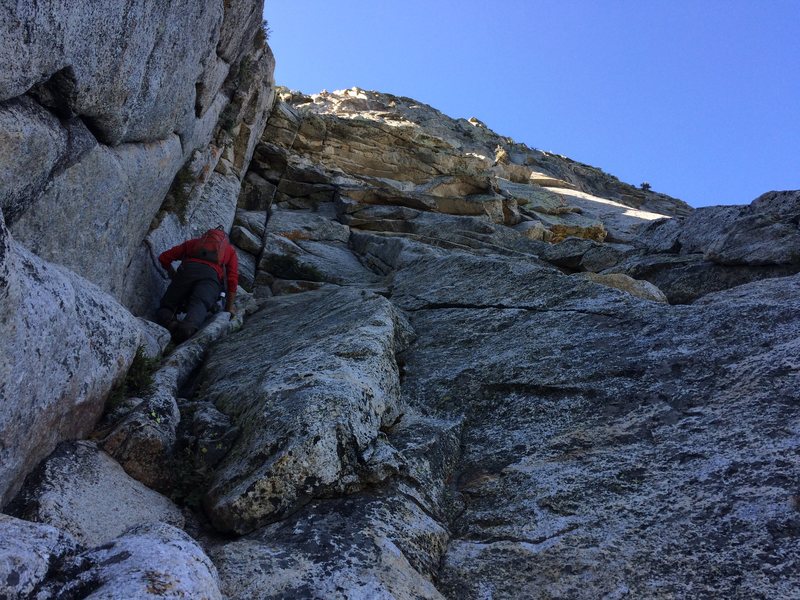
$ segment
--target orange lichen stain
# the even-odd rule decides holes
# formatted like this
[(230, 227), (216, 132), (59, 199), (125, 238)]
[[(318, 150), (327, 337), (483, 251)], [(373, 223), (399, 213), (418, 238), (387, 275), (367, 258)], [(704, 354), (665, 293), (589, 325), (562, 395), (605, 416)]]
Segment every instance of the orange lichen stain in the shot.
[(299, 241), (312, 239), (309, 233), (304, 231), (298, 230), (291, 230), (278, 233), (281, 236), (292, 241)]

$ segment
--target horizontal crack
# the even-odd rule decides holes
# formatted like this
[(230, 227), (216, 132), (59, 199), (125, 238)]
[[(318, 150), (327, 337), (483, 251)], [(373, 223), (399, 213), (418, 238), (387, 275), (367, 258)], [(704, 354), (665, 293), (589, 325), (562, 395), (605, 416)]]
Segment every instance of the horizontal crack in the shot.
[(511, 543), (537, 545), (541, 544), (550, 540), (558, 538), (568, 534), (581, 528), (581, 524), (575, 524), (558, 531), (552, 534), (533, 539), (519, 538), (511, 536), (499, 536), (483, 538), (477, 537), (452, 538), (450, 544), (454, 541), (461, 541), (487, 544), (506, 543)]
[(544, 313), (548, 312), (581, 314), (606, 317), (619, 320), (623, 320), (620, 316), (613, 314), (595, 311), (576, 309), (548, 308), (524, 305), (486, 304), (452, 303), (429, 303), (420, 307), (407, 309), (411, 312), (416, 312), (430, 310), (459, 309), (470, 310), (517, 310), (529, 312)]

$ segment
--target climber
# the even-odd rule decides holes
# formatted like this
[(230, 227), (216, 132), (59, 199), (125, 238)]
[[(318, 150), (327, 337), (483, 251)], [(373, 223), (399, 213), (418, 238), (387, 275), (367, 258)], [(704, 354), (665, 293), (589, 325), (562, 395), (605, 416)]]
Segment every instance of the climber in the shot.
[[(238, 281), (238, 257), (222, 228), (210, 229), (199, 238), (191, 239), (160, 254), (158, 260), (172, 280), (161, 300), (156, 316), (157, 322), (169, 330), (175, 343), (181, 343), (196, 333), (220, 295), (224, 280), (227, 284), (226, 310), (233, 317), (235, 313), (234, 303)], [(182, 321), (177, 320), (177, 312), (185, 306), (186, 315)], [(173, 261), (182, 261), (176, 272), (172, 265)]]

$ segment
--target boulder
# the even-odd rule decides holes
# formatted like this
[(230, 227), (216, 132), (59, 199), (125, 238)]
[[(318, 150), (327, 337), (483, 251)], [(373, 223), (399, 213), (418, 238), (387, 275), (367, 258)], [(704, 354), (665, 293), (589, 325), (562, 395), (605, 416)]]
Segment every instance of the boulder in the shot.
[(80, 548), (77, 541), (67, 533), (49, 525), (29, 522), (0, 513), (0, 597), (11, 599), (35, 597), (34, 593), (58, 564), (70, 555), (78, 552)]
[(126, 474), (120, 465), (90, 442), (64, 442), (33, 472), (11, 507), (16, 516), (31, 521), (49, 524), (70, 534), (84, 546), (91, 547), (106, 544), (133, 527), (144, 523), (165, 522), (180, 528), (184, 526), (184, 518), (180, 510), (171, 501), (146, 487)]
[[(445, 598), (436, 589), (418, 557), (438, 556), (448, 535), (443, 527), (410, 499), (402, 497), (386, 497), (367, 495), (314, 502), (287, 520), (264, 528), (239, 540), (216, 547), (211, 554), (219, 571), (222, 591), (227, 597), (268, 599), (293, 597), (336, 598), (394, 598), (406, 600)], [(437, 565), (424, 565), (435, 571)]]
[(247, 229), (235, 225), (231, 231), (230, 239), (236, 246), (245, 252), (255, 256), (260, 254), (262, 246), (262, 240)]
[(409, 332), (406, 322), (382, 296), (346, 289), (330, 289), (272, 298), (246, 324), (241, 331), (218, 344), (201, 372), (202, 398), (213, 402), (242, 430), (238, 440), (215, 473), (205, 506), (214, 525), (223, 530), (245, 533), (297, 510), (315, 497), (357, 489), (362, 485), (364, 457), (376, 440), (381, 427), (397, 419), (399, 395), (398, 371), (394, 356), (408, 342)]
[(637, 297), (655, 302), (667, 303), (668, 301), (664, 293), (651, 283), (643, 280), (637, 280), (623, 274), (601, 274), (588, 272), (579, 274), (579, 276), (587, 279), (595, 283), (618, 289)]
[(166, 523), (150, 523), (133, 528), (110, 543), (88, 550), (61, 563), (47, 586), (43, 590), (44, 597), (82, 597), (86, 590), (91, 590), (90, 598), (103, 598), (111, 600), (170, 598), (194, 598), (206, 600), (221, 600), (216, 568), (197, 543), (184, 532)]
[(89, 433), (102, 413), (105, 400), (115, 383), (123, 377), (144, 337), (140, 323), (112, 298), (92, 284), (68, 270), (45, 262), (10, 240), (0, 218), (0, 397), (5, 408), (0, 415), (0, 506), (5, 504), (15, 494), (25, 475), (62, 440), (79, 438)]

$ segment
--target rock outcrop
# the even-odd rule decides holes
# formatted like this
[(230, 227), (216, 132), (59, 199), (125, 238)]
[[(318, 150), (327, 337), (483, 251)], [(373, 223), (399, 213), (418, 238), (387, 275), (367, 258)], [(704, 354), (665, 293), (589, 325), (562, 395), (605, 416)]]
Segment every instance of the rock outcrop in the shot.
[(91, 549), (62, 562), (41, 589), (41, 597), (67, 598), (71, 597), (106, 598), (115, 600), (169, 598), (195, 598), (203, 600), (221, 600), (216, 568), (197, 543), (183, 531), (162, 522), (140, 526), (130, 530), (110, 543)]
[(639, 279), (646, 279), (663, 290), (672, 303), (689, 303), (704, 295), (761, 279), (786, 276), (800, 272), (800, 241), (798, 203), (799, 191), (768, 192), (748, 206), (725, 206), (700, 208), (684, 219), (657, 221), (642, 230), (634, 243), (643, 250), (603, 271), (609, 273), (623, 273)]
[[(450, 120), (409, 100), (351, 90), (312, 97), (284, 94), (274, 110), (240, 197), (240, 243), (256, 266), (252, 289), (263, 298), (261, 313), (219, 347), (207, 365), (201, 399), (213, 401), (244, 428), (255, 424), (260, 436), (245, 433), (209, 480), (209, 513), (220, 528), (248, 534), (239, 541), (212, 544), (208, 551), (220, 569), (222, 590), (233, 597), (338, 596), (366, 595), (405, 598), (701, 596), (712, 590), (733, 597), (791, 593), (799, 557), (794, 548), (796, 470), (781, 456), (797, 443), (792, 389), (797, 383), (797, 259), (794, 253), (798, 192), (773, 193), (744, 208), (717, 208), (691, 212), (661, 196), (649, 206), (671, 219), (642, 213), (621, 184), (566, 176), (587, 171), (566, 160), (546, 175), (511, 159), (457, 158)], [(309, 370), (333, 314), (341, 328), (331, 340), (348, 348), (353, 335), (366, 342), (374, 335), (347, 325), (358, 304), (352, 287), (380, 291), (408, 319), (415, 336), (395, 355), (401, 391), (394, 422), (371, 434), (381, 445), (370, 457), (353, 452), (361, 484), (340, 473), (333, 487), (318, 475), (330, 459), (339, 465), (343, 450), (325, 451), (318, 428), (339, 426), (338, 407), (347, 406), (350, 423), (374, 421), (373, 405), (354, 391), (317, 397), (309, 414), (304, 399), (316, 394), (314, 381), (330, 372), (327, 359)], [(724, 283), (708, 282), (688, 297), (629, 276), (628, 265), (699, 260), (730, 272)], [(217, 482), (226, 480), (232, 464), (243, 474), (263, 472), (267, 477), (241, 479), (234, 509), (220, 521)], [(318, 443), (295, 455), (297, 432)], [(362, 351), (356, 360), (378, 367), (383, 360)], [(342, 376), (354, 375), (348, 363), (331, 367)], [(365, 476), (370, 459), (382, 476)], [(758, 245), (764, 227), (775, 242)], [(693, 304), (670, 307), (668, 299)]]
[[(0, 82), (0, 149), (3, 189), (0, 205), (15, 238), (42, 258), (69, 267), (140, 313), (149, 309), (142, 297), (164, 291), (147, 284), (158, 278), (149, 255), (210, 224), (230, 226), (239, 185), (273, 100), (272, 77), (274, 61), (261, 29), (261, 3), (250, 0), (194, 2), (182, 1), (156, 6), (142, 0), (114, 0), (93, 11), (85, 7), (5, 7), (0, 34), (5, 69)], [(150, 233), (152, 221), (163, 207), (162, 220), (176, 214), (179, 225), (160, 235)], [(214, 206), (228, 197), (228, 210)], [(203, 219), (194, 213), (203, 210), (210, 213)]]
[[(783, 424), (798, 417), (791, 389), (797, 382), (795, 351), (798, 277), (779, 279), (714, 295), (693, 307), (668, 307), (584, 282), (569, 282), (559, 273), (452, 255), (412, 264), (402, 271), (394, 299), (412, 313), (417, 342), (405, 356), (404, 392), (417, 404), (449, 414), (465, 414), (467, 423), (456, 482), (462, 512), (449, 523), (452, 533), (440, 573), (439, 588), (451, 597), (509, 596), (594, 598), (624, 593), (636, 597), (667, 595), (693, 597), (713, 590), (724, 595), (745, 597), (771, 589), (778, 596), (788, 593), (787, 575), (799, 559), (788, 538), (769, 533), (791, 530), (797, 517), (783, 449), (796, 444), (796, 432)], [(479, 270), (488, 281), (478, 291), (459, 284)], [(683, 559), (691, 562), (691, 573), (679, 567)]]
[(30, 598), (52, 570), (60, 561), (79, 551), (80, 546), (72, 536), (49, 525), (34, 523), (0, 514), (0, 596), (7, 598)]
[[(119, 0), (97, 7), (0, 7), (0, 54), (9, 65), (0, 77), (0, 487), (0, 595), (12, 598), (671, 598), (790, 598), (800, 586), (799, 425), (800, 333), (800, 191), (770, 192), (747, 206), (691, 209), (677, 199), (634, 188), (592, 167), (515, 143), (475, 119), (453, 119), (415, 100), (356, 89), (311, 96), (272, 87), (272, 54), (265, 44), (260, 1), (240, 0), (165, 3)], [(146, 321), (167, 281), (154, 259), (165, 248), (217, 224), (229, 230), (240, 261), (239, 316), (217, 313), (191, 341), (167, 349), (168, 332)], [(134, 394), (127, 381), (145, 381)]]
[(0, 6), (0, 56), (4, 65), (0, 78), (0, 266), (0, 398), (5, 409), (0, 417), (0, 501), (6, 505), (35, 464), (49, 454), (60, 440), (85, 437), (94, 428), (113, 385), (120, 383), (140, 346), (157, 353), (159, 333), (135, 317), (148, 315), (167, 283), (154, 255), (202, 229), (232, 223), (239, 187), (274, 100), (272, 77), (274, 61), (262, 28), (262, 3), (253, 0), (156, 3), (140, 0), (115, 0), (96, 7), (15, 3)]
[(9, 238), (0, 218), (1, 253), (0, 260), (0, 337), (2, 348), (0, 363), (0, 397), (3, 407), (0, 419), (0, 498), (4, 504), (10, 500), (27, 474), (63, 440), (86, 436), (102, 413), (105, 400), (114, 385), (123, 377), (139, 346), (144, 345), (147, 331), (138, 320), (108, 295), (89, 282), (67, 269), (45, 262)]
[(270, 310), (255, 315), (241, 332), (220, 343), (207, 362), (199, 382), (204, 396), (232, 418), (241, 432), (231, 452), (217, 469), (209, 491), (208, 512), (213, 522), (221, 529), (243, 533), (293, 512), (315, 497), (342, 494), (391, 475), (392, 466), (381, 465), (381, 430), (399, 419), (399, 375), (394, 356), (405, 347), (410, 333), (404, 319), (385, 298), (363, 291), (323, 290), (279, 298), (270, 303)]
[(91, 547), (106, 544), (135, 526), (153, 522), (162, 522), (183, 528), (185, 520), (180, 510), (170, 501), (127, 475), (119, 464), (93, 444), (86, 442), (64, 442), (54, 453), (41, 463), (12, 505), (12, 510), (19, 517), (31, 521), (51, 524), (70, 534), (84, 546)]

